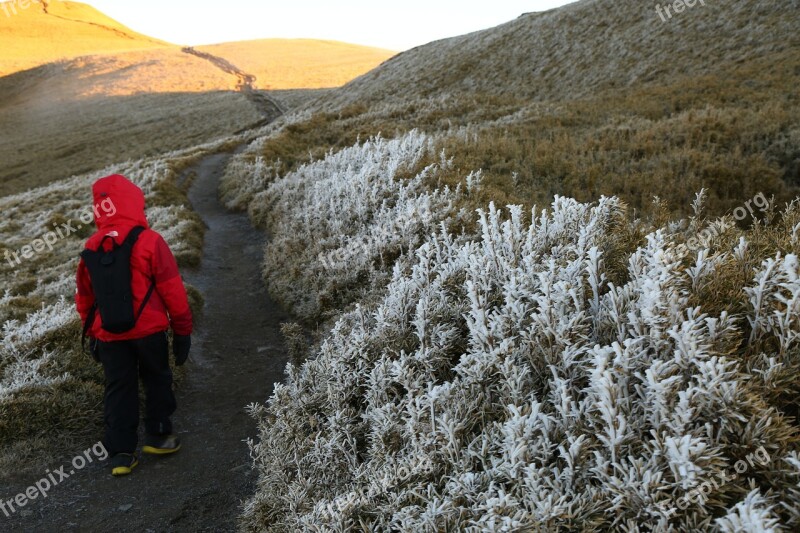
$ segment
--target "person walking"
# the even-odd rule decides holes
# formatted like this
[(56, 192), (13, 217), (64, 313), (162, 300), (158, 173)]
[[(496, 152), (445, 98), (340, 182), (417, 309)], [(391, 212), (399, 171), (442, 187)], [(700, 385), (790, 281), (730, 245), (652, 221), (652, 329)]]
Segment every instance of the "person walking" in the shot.
[(169, 363), (169, 328), (173, 330), (173, 352), (177, 366), (184, 364), (190, 352), (193, 320), (186, 292), (175, 258), (162, 236), (150, 229), (145, 214), (145, 199), (142, 190), (122, 175), (112, 175), (97, 180), (92, 187), (95, 205), (105, 207), (94, 211), (97, 230), (87, 241), (78, 266), (77, 275), (76, 307), (84, 325), (84, 337), (89, 339), (90, 352), (96, 361), (102, 363), (105, 379), (104, 408), (104, 443), (111, 457), (112, 476), (128, 475), (138, 465), (139, 383), (141, 379), (145, 395), (145, 435), (142, 452), (157, 455), (173, 454), (181, 448), (180, 440), (173, 432), (171, 417), (176, 409), (172, 373)]

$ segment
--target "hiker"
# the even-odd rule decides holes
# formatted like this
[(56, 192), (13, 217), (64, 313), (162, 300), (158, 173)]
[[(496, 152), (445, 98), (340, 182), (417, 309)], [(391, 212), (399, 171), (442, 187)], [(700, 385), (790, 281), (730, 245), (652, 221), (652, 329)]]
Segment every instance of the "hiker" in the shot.
[(174, 256), (163, 238), (149, 227), (145, 214), (145, 198), (141, 189), (120, 174), (100, 178), (93, 186), (94, 203), (105, 208), (94, 210), (97, 232), (88, 239), (78, 267), (76, 305), (84, 325), (84, 341), (88, 336), (90, 352), (96, 361), (102, 363), (105, 377), (104, 412), (105, 430), (104, 443), (111, 456), (112, 476), (128, 475), (138, 463), (137, 453), (139, 417), (139, 377), (142, 381), (145, 394), (145, 436), (142, 452), (157, 455), (171, 454), (180, 450), (180, 440), (173, 432), (170, 418), (176, 408), (168, 350), (168, 328), (173, 330), (173, 350), (176, 365), (182, 365), (189, 356), (193, 323), (186, 292)]

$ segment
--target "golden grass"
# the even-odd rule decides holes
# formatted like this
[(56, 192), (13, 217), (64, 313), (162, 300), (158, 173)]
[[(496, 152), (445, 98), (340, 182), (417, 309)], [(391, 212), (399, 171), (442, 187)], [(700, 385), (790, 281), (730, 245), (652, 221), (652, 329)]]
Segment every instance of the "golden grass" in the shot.
[(256, 76), (255, 88), (266, 90), (299, 89), (308, 89), (338, 87), (371, 70), (396, 54), (392, 51), (333, 41), (305, 39), (263, 39), (197, 47), (197, 49), (226, 59), (244, 71)]
[[(112, 164), (182, 149), (229, 136), (264, 119), (249, 99), (236, 91), (240, 80), (205, 60), (183, 52), (181, 48), (136, 33), (85, 4), (69, 2), (35, 3), (24, 9), (18, 4), (7, 4), (8, 17), (0, 7), (0, 45), (3, 49), (0, 71), (0, 195), (14, 193), (58, 179), (89, 172)], [(204, 47), (209, 52), (222, 55), (245, 71), (253, 71), (259, 78), (258, 86), (282, 89), (275, 96), (285, 109), (301, 105), (314, 96), (314, 91), (297, 91), (295, 87), (313, 88), (342, 84), (380, 63), (393, 52), (335, 42), (304, 40), (265, 40)]]
[(47, 14), (42, 3), (32, 2), (25, 10), (18, 2), (12, 2), (0, 10), (0, 39), (3, 51), (0, 61), (0, 76), (52, 62), (61, 59), (94, 54), (102, 54), (122, 51), (168, 47), (173, 45), (135, 32), (101, 13), (90, 6), (82, 3), (53, 1), (45, 2)]

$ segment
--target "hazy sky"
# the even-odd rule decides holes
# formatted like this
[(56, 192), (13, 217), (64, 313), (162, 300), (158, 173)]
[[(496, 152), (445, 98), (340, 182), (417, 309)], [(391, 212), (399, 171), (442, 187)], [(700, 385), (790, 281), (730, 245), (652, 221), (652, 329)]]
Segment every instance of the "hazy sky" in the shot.
[(386, 48), (400, 51), (438, 39), (462, 34), (507, 22), (526, 12), (541, 11), (569, 3), (571, 0), (498, 0), (494, 1), (458, 0), (403, 0), (397, 1), (363, 0), (139, 0), (132, 2), (117, 0), (82, 0), (135, 30), (174, 43), (191, 45), (270, 37), (301, 37), (337, 40)]

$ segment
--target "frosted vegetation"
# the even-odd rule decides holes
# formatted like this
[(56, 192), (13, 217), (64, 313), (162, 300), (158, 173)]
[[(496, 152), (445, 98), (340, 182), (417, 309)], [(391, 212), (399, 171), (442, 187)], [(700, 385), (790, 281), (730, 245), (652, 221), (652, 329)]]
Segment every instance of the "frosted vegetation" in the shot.
[(800, 281), (797, 256), (800, 206), (793, 204), (743, 232), (728, 220), (705, 220), (699, 195), (691, 219), (667, 224), (634, 220), (623, 202), (609, 197), (588, 205), (558, 196), (548, 210), (487, 206), (474, 217), (461, 211), (459, 198), (480, 185), (474, 174), (457, 190), (426, 188), (448, 161), (409, 174), (431, 143), (431, 137), (414, 132), (391, 141), (373, 139), (309, 163), (280, 178), (264, 161), (237, 159), (228, 171), (227, 194), (273, 234), (265, 256), (271, 291), (308, 319), (351, 303), (305, 363), (287, 366), (287, 378), (265, 405), (250, 406), (259, 423), (259, 440), (250, 444), (259, 476), (257, 493), (246, 505), (242, 523), (249, 530), (376, 531), (535, 530), (775, 531), (796, 529), (800, 523), (800, 459), (796, 423), (800, 362), (796, 340), (800, 330)]
[[(299, 316), (316, 319), (326, 311), (357, 299), (358, 294), (387, 283), (394, 259), (417, 248), (439, 223), (456, 218), (466, 218), (463, 212), (457, 213), (454, 204), (462, 195), (460, 186), (453, 190), (445, 187), (431, 191), (426, 187), (449, 162), (444, 159), (415, 172), (423, 157), (433, 150), (433, 138), (414, 131), (398, 139), (389, 141), (375, 138), (304, 166), (271, 184), (262, 192), (255, 194), (249, 211), (255, 221), (274, 229), (275, 234), (267, 250), (264, 269), (265, 279), (272, 293), (278, 294)], [(255, 176), (269, 177), (270, 172), (262, 158), (255, 163)], [(314, 209), (297, 209), (296, 206), (315, 206)]]
[[(0, 443), (3, 447), (0, 464), (16, 464), (14, 468), (0, 468), (5, 473), (36, 465), (36, 453), (49, 453), (73, 439), (94, 437), (102, 416), (98, 410), (102, 398), (102, 373), (87, 355), (80, 353), (80, 322), (73, 303), (75, 269), (85, 240), (94, 230), (94, 223), (83, 224), (92, 208), (91, 184), (98, 178), (111, 173), (123, 173), (142, 187), (147, 197), (149, 223), (166, 238), (180, 263), (191, 263), (198, 252), (197, 243), (202, 237), (202, 227), (194, 214), (182, 205), (172, 205), (168, 193), (178, 170), (199, 148), (189, 152), (169, 154), (161, 158), (120, 164), (94, 173), (64, 180), (20, 194), (0, 198), (3, 219), (0, 223), (0, 275), (3, 291), (0, 295), (0, 323), (3, 329), (0, 344)], [(51, 247), (17, 264), (6, 251), (19, 253), (20, 249), (67, 223), (72, 230), (62, 229), (62, 236)]]

